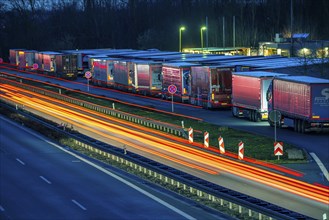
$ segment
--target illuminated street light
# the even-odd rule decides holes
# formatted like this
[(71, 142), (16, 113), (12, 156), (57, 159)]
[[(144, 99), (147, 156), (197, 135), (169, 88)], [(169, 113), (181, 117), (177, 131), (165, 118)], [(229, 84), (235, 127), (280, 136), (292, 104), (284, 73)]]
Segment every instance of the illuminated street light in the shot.
[(182, 39), (182, 31), (186, 30), (184, 29), (186, 28), (182, 26), (181, 28), (180, 26), (179, 33), (179, 52), (183, 51), (182, 50), (182, 41), (181, 43)]
[(206, 30), (206, 28), (204, 25), (203, 28), (202, 26), (200, 30), (201, 34), (201, 43), (202, 53), (203, 51), (203, 30)]

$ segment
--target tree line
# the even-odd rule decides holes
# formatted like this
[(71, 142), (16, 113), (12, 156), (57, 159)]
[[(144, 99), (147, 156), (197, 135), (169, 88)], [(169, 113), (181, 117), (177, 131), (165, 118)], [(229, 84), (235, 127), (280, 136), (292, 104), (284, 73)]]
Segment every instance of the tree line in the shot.
[(7, 58), (9, 48), (21, 48), (41, 50), (77, 49), (90, 48), (122, 48), (143, 49), (154, 48), (170, 51), (177, 51), (179, 46), (179, 28), (184, 25), (186, 29), (182, 33), (182, 47), (200, 47), (200, 28), (208, 23), (208, 29), (204, 36), (205, 45), (211, 47), (231, 47), (233, 43), (233, 16), (235, 20), (235, 46), (257, 47), (259, 41), (272, 41), (276, 33), (283, 33), (284, 36), (289, 37), (291, 32), (291, 10), (293, 14), (293, 33), (310, 33), (309, 39), (324, 40), (329, 40), (329, 26), (327, 22), (329, 15), (329, 1), (325, 0), (179, 0), (1, 0), (0, 5), (0, 57)]

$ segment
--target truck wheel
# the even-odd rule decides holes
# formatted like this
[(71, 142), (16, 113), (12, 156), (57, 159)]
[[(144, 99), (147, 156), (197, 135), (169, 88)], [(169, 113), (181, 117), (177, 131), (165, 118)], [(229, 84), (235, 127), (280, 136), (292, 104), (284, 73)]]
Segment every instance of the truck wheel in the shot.
[(236, 112), (238, 112), (238, 108), (236, 107), (232, 107), (232, 115), (235, 117), (237, 117), (238, 113)]
[(261, 120), (261, 114), (258, 112), (256, 112), (255, 117), (256, 122), (262, 121)]
[(253, 121), (253, 110), (249, 110), (249, 120), (252, 121)]
[(268, 118), (268, 122), (271, 127), (274, 127), (274, 123), (269, 119)]
[(294, 122), (294, 131), (297, 132), (298, 132), (298, 119), (295, 119)]
[(298, 119), (297, 120), (297, 132), (300, 133), (302, 132), (302, 121)]
[(305, 133), (305, 121), (303, 120), (300, 121), (301, 125), (301, 133)]

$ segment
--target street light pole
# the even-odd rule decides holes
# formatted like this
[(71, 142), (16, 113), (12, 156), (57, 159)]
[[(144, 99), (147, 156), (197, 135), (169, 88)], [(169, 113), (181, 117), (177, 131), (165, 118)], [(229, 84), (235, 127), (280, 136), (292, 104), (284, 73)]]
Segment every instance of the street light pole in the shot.
[(203, 28), (202, 26), (200, 30), (201, 36), (201, 43), (202, 53), (203, 51), (203, 30), (206, 30), (206, 28), (204, 25)]
[(182, 50), (182, 31), (185, 30), (185, 27), (180, 27), (179, 32), (179, 52), (183, 51)]

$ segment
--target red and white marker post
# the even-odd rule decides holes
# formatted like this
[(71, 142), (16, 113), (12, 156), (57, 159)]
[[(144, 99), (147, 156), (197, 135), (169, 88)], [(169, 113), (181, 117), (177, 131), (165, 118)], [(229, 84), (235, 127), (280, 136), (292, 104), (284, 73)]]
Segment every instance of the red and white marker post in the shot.
[(190, 127), (188, 130), (188, 137), (189, 143), (193, 143), (193, 128)]
[(274, 142), (274, 155), (277, 156), (278, 156), (278, 160), (281, 158), (279, 157), (283, 155), (283, 142)]
[(239, 160), (243, 160), (244, 158), (244, 144), (241, 140), (238, 145), (238, 158)]
[(209, 147), (209, 133), (206, 131), (204, 134), (204, 147), (207, 148)]
[(222, 137), (220, 136), (218, 139), (220, 153), (222, 154), (226, 154), (225, 153), (224, 141)]

